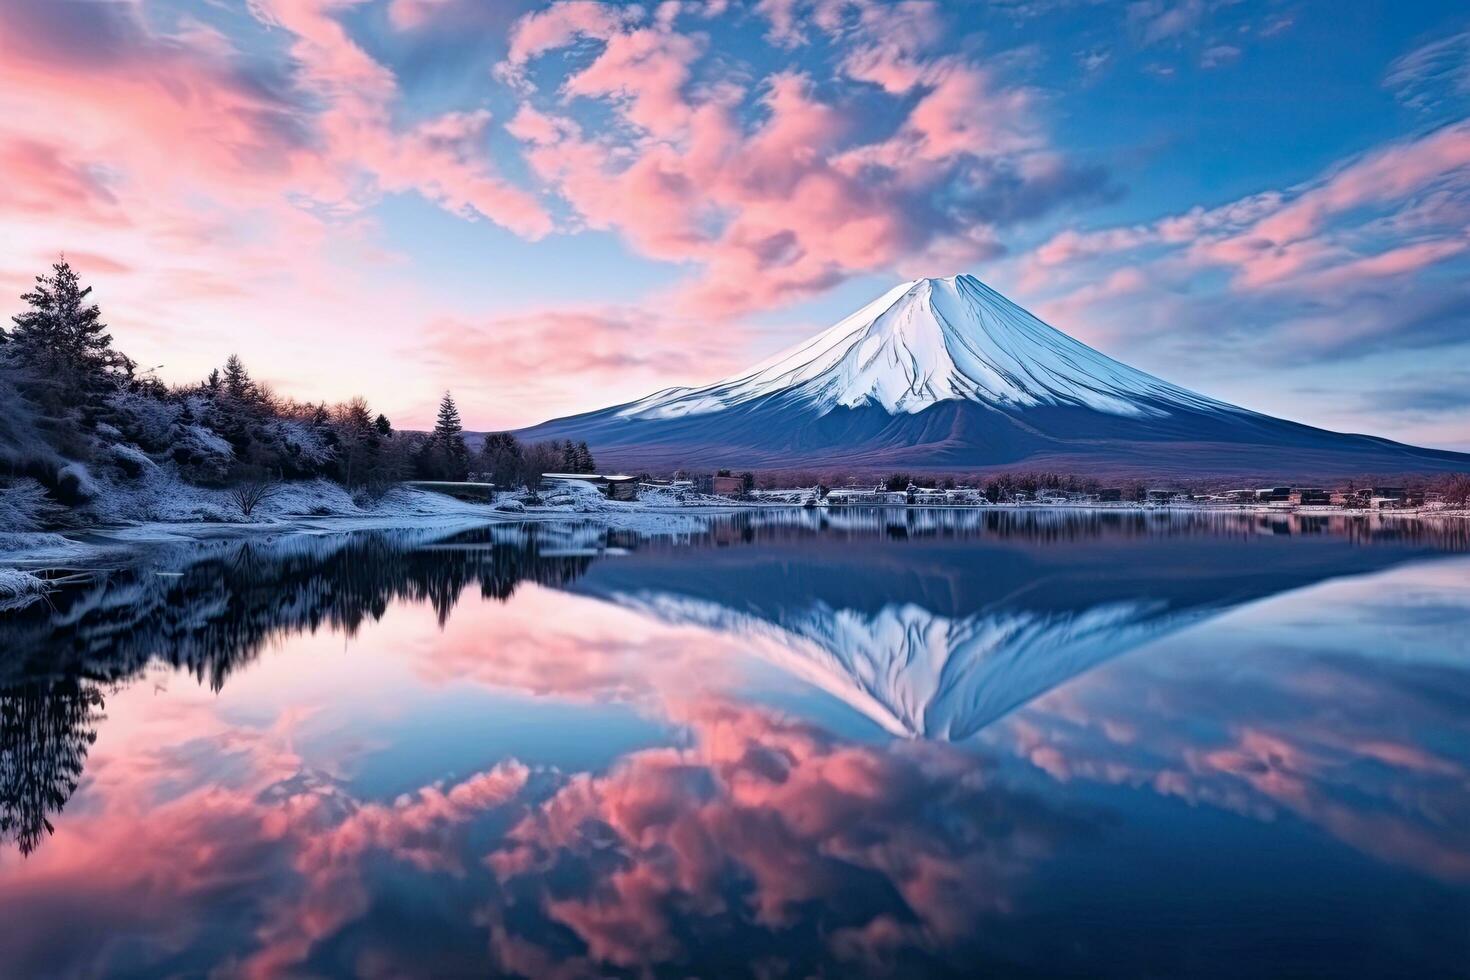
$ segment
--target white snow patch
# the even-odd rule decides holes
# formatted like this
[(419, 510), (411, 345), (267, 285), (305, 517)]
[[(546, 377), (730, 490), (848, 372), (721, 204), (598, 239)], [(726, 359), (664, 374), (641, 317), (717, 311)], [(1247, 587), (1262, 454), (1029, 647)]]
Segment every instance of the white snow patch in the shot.
[(921, 279), (902, 284), (814, 338), (773, 357), (740, 376), (700, 388), (672, 388), (625, 407), (617, 414), (625, 418), (666, 419), (723, 411), (769, 395), (788, 394), (825, 413), (839, 407), (879, 406), (890, 414), (917, 413), (941, 401), (966, 400), (1008, 409), (1047, 405), (1075, 405), (1122, 416), (1167, 415), (1167, 406), (1234, 411), (1230, 406), (1180, 388), (1110, 358), (1050, 326), (969, 275), (943, 279)]

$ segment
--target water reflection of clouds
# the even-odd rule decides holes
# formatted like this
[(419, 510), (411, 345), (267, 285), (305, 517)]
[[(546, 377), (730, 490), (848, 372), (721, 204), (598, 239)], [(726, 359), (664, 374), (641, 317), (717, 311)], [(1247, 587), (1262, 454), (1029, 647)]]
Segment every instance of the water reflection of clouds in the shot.
[[(729, 701), (707, 700), (682, 705), (678, 712), (693, 734), (689, 748), (652, 750), (627, 756), (605, 775), (578, 774), (527, 815), (486, 859), (502, 883), (502, 901), (486, 910), (503, 968), (528, 974), (593, 972), (599, 962), (628, 967), (728, 956), (739, 963), (742, 950), (780, 973), (800, 973), (811, 964), (782, 961), (780, 936), (822, 937), (821, 954), (875, 968), (912, 954), (938, 952), (964, 942), (985, 916), (1007, 910), (1014, 881), (1061, 840), (1091, 834), (1091, 823), (1082, 816), (1059, 813), (997, 781), (979, 757), (941, 744), (896, 742), (881, 746), (846, 744), (807, 724)], [(586, 947), (583, 960), (560, 963), (554, 944), (540, 944), (525, 928), (528, 910), (572, 932)], [(813, 955), (805, 942), (791, 942), (783, 956)], [(556, 871), (570, 867), (582, 871), (569, 880)]]
[[(388, 801), (362, 801), (291, 747), (310, 712), (287, 708), (252, 732), (221, 724), (205, 703), (158, 716), (98, 750), (97, 775), (62, 832), (28, 860), (8, 858), (0, 884), (14, 966), (39, 975), (189, 969), (214, 961), (242, 976), (277, 976), (309, 967), (326, 942), (368, 916), (387, 860), (394, 879), (471, 878), (483, 904), (467, 917), (486, 932), (484, 952), (513, 973), (594, 972), (601, 967), (705, 962), (718, 949), (733, 957), (750, 944), (774, 952), (795, 935), (790, 956), (821, 954), (876, 965), (920, 952), (937, 954), (961, 942), (984, 916), (1006, 910), (1013, 881), (1061, 840), (1091, 833), (1089, 821), (1005, 788), (978, 756), (949, 746), (920, 743), (849, 745), (808, 724), (745, 704), (704, 698), (669, 706), (689, 734), (687, 745), (632, 752), (603, 773), (535, 771), (511, 759), (451, 784), (431, 784)], [(418, 954), (412, 936), (375, 931), (365, 942), (375, 962), (409, 968)], [(205, 745), (226, 729), (212, 751), (154, 745), (171, 734), (200, 733)], [(219, 783), (204, 777), (230, 759), (235, 776)], [(489, 817), (503, 828), (489, 838), (469, 832)]]
[[(1038, 932), (1014, 925), (1037, 910), (1028, 882), (1114, 834), (1132, 805), (1115, 794), (1085, 811), (1072, 801), (1085, 783), (1240, 815), (1254, 825), (1294, 821), (1385, 865), (1453, 883), (1470, 881), (1470, 674), (1463, 656), (1470, 606), (1463, 558), (1305, 589), (1234, 612), (1081, 674), (1055, 655), (1022, 688), (1060, 684), (964, 746), (917, 740), (848, 741), (804, 719), (803, 695), (783, 699), (786, 715), (751, 698), (748, 654), (770, 661), (796, 621), (778, 604), (730, 617), (673, 617), (587, 580), (572, 594), (559, 568), (541, 567), (537, 584), (518, 579), (511, 560), (447, 569), (394, 554), (393, 599), (347, 628), (272, 633), (267, 582), (245, 628), (219, 631), (268, 649), (238, 662), (218, 693), (182, 674), (110, 690), (79, 788), (52, 838), (28, 856), (0, 850), (0, 915), (11, 968), (22, 974), (205, 972), (262, 976), (324, 972), (417, 972), (491, 960), (501, 970), (539, 976), (664, 967), (713, 973), (732, 963), (801, 974), (829, 967), (916, 972), (948, 959), (961, 964)], [(414, 760), (406, 794), (377, 798), (353, 776), (391, 740), (391, 717), (462, 740), (484, 736), (434, 716), (448, 691), (538, 701), (627, 705), (659, 724), (661, 744), (629, 752), (610, 748), (562, 770), (493, 741), (466, 773), (446, 769), (443, 752)], [(292, 630), (335, 607), (330, 574), (307, 564), (284, 576), (323, 605), (291, 607)], [(440, 921), (454, 920), (460, 948), (392, 910), (428, 900)], [(888, 666), (874, 631), (863, 630), (866, 691)], [(953, 651), (955, 629), (915, 628), (903, 627), (918, 645)], [(1087, 615), (1090, 593), (1062, 590), (1059, 617)], [(383, 587), (361, 580), (352, 607), (375, 608)], [(1294, 581), (1318, 581), (1329, 572), (1307, 563)], [(828, 635), (821, 621), (799, 634), (810, 644)], [(567, 735), (597, 742), (596, 723)], [(723, 595), (706, 564), (705, 594)], [(1035, 668), (1036, 645), (1014, 662)]]
[[(1470, 882), (1470, 667), (1464, 637), (1470, 634), (1467, 562), (1454, 559), (1321, 586), (1238, 613), (1110, 666), (1039, 699), (987, 735), (987, 744), (1010, 748), (1059, 781), (1082, 780), (1129, 786), (1263, 820), (1296, 818), (1375, 859), (1445, 880)], [(1330, 624), (1351, 624), (1351, 641)]]
[(728, 687), (739, 680), (742, 638), (687, 626), (669, 625), (614, 604), (528, 585), (523, 587), (515, 603), (502, 607), (464, 603), (436, 636), (423, 638), (414, 648), (413, 668), (420, 681), (435, 685), (479, 684), (535, 696), (587, 701), (628, 702), (658, 713), (669, 694), (685, 697), (700, 690)]

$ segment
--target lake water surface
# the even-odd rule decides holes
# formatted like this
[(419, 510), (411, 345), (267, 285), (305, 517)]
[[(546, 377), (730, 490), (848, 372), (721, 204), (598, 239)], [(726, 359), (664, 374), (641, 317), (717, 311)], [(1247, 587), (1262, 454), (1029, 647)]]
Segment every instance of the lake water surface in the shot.
[(655, 539), (567, 524), (279, 536), (143, 547), (45, 605), (0, 617), (0, 969), (5, 976), (582, 976), (586, 975), (1465, 976), (1470, 962), (1470, 533), (1465, 525), (1359, 519), (1041, 511), (762, 512), (712, 520), (708, 532)]

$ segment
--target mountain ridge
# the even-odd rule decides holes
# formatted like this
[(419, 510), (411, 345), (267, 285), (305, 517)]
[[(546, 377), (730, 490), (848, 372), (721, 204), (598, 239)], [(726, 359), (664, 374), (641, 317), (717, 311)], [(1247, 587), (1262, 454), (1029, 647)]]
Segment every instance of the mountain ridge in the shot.
[(973, 277), (964, 275), (941, 279), (918, 279), (896, 286), (828, 329), (732, 377), (705, 386), (668, 388), (638, 400), (521, 429), (522, 438), (586, 440), (603, 463), (636, 470), (709, 466), (778, 470), (822, 468), (933, 470), (1047, 468), (1102, 474), (1344, 476), (1378, 473), (1434, 472), (1470, 468), (1470, 455), (1415, 447), (1372, 436), (1336, 433), (1268, 416), (1190, 391), (1118, 361), (1043, 322)]

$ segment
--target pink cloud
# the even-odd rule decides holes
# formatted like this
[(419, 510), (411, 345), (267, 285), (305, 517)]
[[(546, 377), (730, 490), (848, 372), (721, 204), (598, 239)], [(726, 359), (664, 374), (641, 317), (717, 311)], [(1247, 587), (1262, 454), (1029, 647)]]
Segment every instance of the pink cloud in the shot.
[(0, 188), (0, 210), (45, 215), (63, 213), (72, 216), (84, 216), (87, 220), (98, 223), (124, 221), (116, 197), (96, 170), (67, 160), (57, 146), (25, 138), (14, 138), (0, 142), (0, 170), (7, 176)]
[(585, 0), (560, 0), (548, 8), (530, 13), (518, 20), (510, 32), (507, 60), (512, 66), (520, 66), (542, 53), (564, 46), (582, 36), (604, 39), (611, 37), (625, 25), (639, 17), (636, 10)]
[[(522, 107), (509, 129), (525, 142), (531, 167), (593, 228), (615, 230), (642, 254), (664, 261), (697, 263), (701, 270), (674, 299), (690, 315), (731, 316), (813, 295), (857, 274), (887, 270), (924, 258), (956, 267), (999, 251), (993, 226), (1018, 220), (1078, 190), (1072, 172), (1043, 148), (1028, 91), (1002, 86), (990, 72), (960, 58), (926, 58), (922, 50), (939, 36), (938, 22), (928, 4), (901, 11), (868, 3), (818, 4), (803, 12), (821, 29), (868, 40), (845, 63), (850, 78), (876, 83), (889, 97), (919, 95), (899, 126), (882, 139), (862, 142), (853, 106), (819, 96), (810, 77), (791, 71), (774, 73), (761, 81), (760, 112), (752, 120), (740, 105), (745, 93), (736, 85), (703, 85), (695, 70), (703, 43), (669, 29), (631, 27), (582, 8), (555, 8), (523, 18), (507, 64), (516, 69), (527, 59), (586, 36), (605, 45), (590, 65), (568, 77), (560, 89), (566, 96), (608, 99), (634, 135), (627, 139), (588, 138), (574, 121), (533, 105)], [(1009, 198), (1018, 184), (1032, 202), (1018, 205)], [(784, 7), (764, 10), (780, 23)], [(942, 203), (952, 189), (960, 203)]]
[(696, 39), (675, 33), (648, 29), (610, 35), (603, 51), (587, 68), (569, 78), (562, 90), (572, 96), (614, 97), (628, 101), (625, 113), (629, 122), (655, 135), (666, 135), (683, 129), (687, 124), (691, 110), (681, 94), (690, 77), (690, 66), (701, 53), (703, 45)]
[(447, 312), (424, 323), (406, 354), (442, 375), (445, 384), (468, 375), (478, 379), (478, 387), (455, 392), (468, 418), (495, 418), (504, 426), (512, 420), (518, 425), (543, 421), (542, 409), (528, 406), (575, 405), (591, 384), (599, 387), (605, 400), (638, 398), (670, 376), (691, 377), (738, 367), (742, 356), (741, 344), (703, 334), (691, 320), (663, 316), (634, 308), (552, 308), (518, 313), (480, 316)]
[[(1467, 251), (1465, 196), (1470, 189), (1470, 124), (1459, 122), (1417, 138), (1392, 143), (1344, 161), (1294, 188), (1258, 192), (1213, 208), (1197, 207), (1144, 224), (1060, 232), (1016, 261), (1017, 281), (1039, 307), (1068, 325), (1127, 344), (1164, 340), (1191, 357), (1232, 358), (1251, 363), (1289, 348), (1316, 358), (1345, 356), (1381, 345), (1402, 332), (1429, 346), (1452, 342), (1446, 318), (1455, 301), (1436, 270), (1463, 259)], [(1227, 344), (1215, 345), (1201, 332), (1203, 325), (1226, 325)], [(1381, 421), (1348, 423), (1381, 429)]]
[[(1198, 208), (1145, 225), (1084, 232), (1065, 230), (1029, 254), (1027, 277), (1039, 277), (1040, 271), (1150, 247), (1177, 249), (1198, 267), (1223, 266), (1234, 270), (1234, 283), (1243, 290), (1285, 287), (1307, 290), (1337, 288), (1357, 274), (1369, 279), (1414, 272), (1461, 252), (1464, 237), (1453, 232), (1447, 237), (1381, 248), (1364, 255), (1346, 232), (1435, 234), (1436, 211), (1420, 208), (1418, 198), (1446, 185), (1463, 188), (1470, 173), (1470, 124), (1458, 123), (1417, 139), (1383, 147), (1342, 165), (1292, 191), (1259, 193), (1213, 209)], [(1360, 210), (1395, 206), (1415, 221), (1380, 222), (1357, 215)]]
[(1470, 166), (1470, 124), (1460, 123), (1439, 130), (1419, 139), (1394, 145), (1372, 153), (1340, 169), (1255, 226), (1253, 233), (1280, 243), (1291, 242), (1317, 232), (1328, 219), (1364, 205), (1389, 202), (1420, 191), (1435, 181)]
[[(400, 134), (392, 126), (390, 109), (398, 90), (392, 74), (363, 51), (332, 15), (343, 6), (340, 0), (262, 0), (253, 8), (264, 20), (293, 34), (292, 52), (300, 64), (303, 83), (326, 104), (316, 122), (330, 156), (346, 168), (363, 171), (386, 191), (416, 190), (452, 211), (477, 213), (531, 239), (550, 232), (551, 220), (532, 195), (500, 179), (486, 155), (475, 146), (490, 118), (483, 110), (447, 113)], [(336, 204), (348, 204), (352, 188), (343, 186)]]

